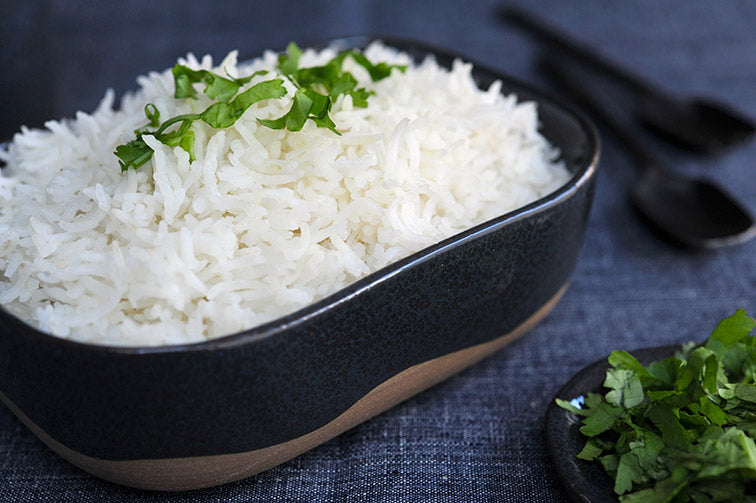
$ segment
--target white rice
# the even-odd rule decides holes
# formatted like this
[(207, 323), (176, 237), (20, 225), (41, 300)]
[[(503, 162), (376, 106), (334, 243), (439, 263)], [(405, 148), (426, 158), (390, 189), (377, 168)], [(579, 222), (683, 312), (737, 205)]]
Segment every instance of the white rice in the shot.
[[(190, 163), (186, 152), (147, 138), (155, 153), (150, 163), (122, 174), (113, 150), (133, 137), (133, 130), (145, 126), (144, 105), (154, 102), (164, 118), (205, 109), (211, 102), (202, 94), (199, 100), (175, 100), (171, 70), (139, 78), (140, 91), (125, 96), (118, 111), (109, 90), (94, 114), (77, 113), (75, 120), (49, 121), (44, 131), (23, 128), (0, 158), (7, 163), (0, 176), (0, 304), (24, 321), (57, 336), (99, 344), (153, 346), (201, 341), (247, 329), (292, 312), (338, 290), (373, 271), (472, 226), (534, 201), (564, 184), (569, 176), (554, 150), (537, 131), (537, 106), (501, 94), (499, 82), (482, 92), (471, 79), (471, 65), (457, 61), (450, 72), (429, 60), (374, 84), (358, 65), (349, 66), (362, 85), (376, 91), (367, 108), (354, 108), (349, 97), (335, 103), (332, 116), (342, 137), (308, 122), (300, 133), (274, 130), (258, 125), (257, 118), (277, 118), (288, 110), (291, 95), (252, 106), (232, 128), (216, 130), (204, 124), (194, 125), (196, 161)], [(270, 53), (250, 64), (238, 65), (233, 51), (214, 71), (241, 77), (261, 68), (274, 69), (277, 55)], [(411, 64), (409, 57), (377, 43), (365, 50), (369, 60)], [(335, 56), (333, 50), (307, 51), (300, 60), (303, 67), (321, 64)], [(191, 54), (182, 63), (194, 68), (214, 69), (210, 56), (197, 60)], [(270, 74), (256, 78), (251, 84), (272, 78)]]

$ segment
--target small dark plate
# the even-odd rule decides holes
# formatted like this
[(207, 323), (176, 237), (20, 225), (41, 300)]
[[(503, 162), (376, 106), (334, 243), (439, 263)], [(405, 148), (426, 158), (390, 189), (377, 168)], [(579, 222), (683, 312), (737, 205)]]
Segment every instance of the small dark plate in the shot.
[[(558, 476), (571, 499), (576, 502), (587, 503), (615, 503), (619, 500), (613, 490), (612, 482), (603, 469), (598, 463), (581, 460), (576, 457), (585, 444), (586, 437), (580, 433), (581, 419), (574, 414), (558, 406), (555, 401), (557, 398), (569, 401), (591, 392), (601, 392), (603, 384), (609, 364), (606, 357), (585, 367), (572, 377), (557, 393), (547, 409), (546, 420), (546, 440), (548, 451), (553, 462)], [(680, 346), (660, 346), (630, 351), (644, 365), (670, 357)]]

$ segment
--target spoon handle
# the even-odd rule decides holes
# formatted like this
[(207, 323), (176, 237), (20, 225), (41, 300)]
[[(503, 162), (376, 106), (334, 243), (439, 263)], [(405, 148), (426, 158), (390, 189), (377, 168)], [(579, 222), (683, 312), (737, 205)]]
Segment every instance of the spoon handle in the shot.
[(577, 79), (564, 64), (549, 56), (543, 55), (538, 59), (538, 67), (567, 93), (577, 105), (583, 107), (596, 119), (604, 124), (616, 138), (620, 140), (625, 148), (632, 156), (640, 169), (651, 169), (662, 170), (655, 156), (651, 154), (641, 138), (633, 131), (610, 114), (586, 88), (585, 83)]
[(612, 77), (637, 93), (658, 98), (665, 98), (665, 93), (638, 75), (631, 72), (585, 45), (579, 42), (560, 30), (546, 23), (529, 13), (513, 7), (505, 7), (499, 11), (500, 18), (526, 31), (540, 40), (546, 43), (552, 48), (585, 64), (592, 69)]

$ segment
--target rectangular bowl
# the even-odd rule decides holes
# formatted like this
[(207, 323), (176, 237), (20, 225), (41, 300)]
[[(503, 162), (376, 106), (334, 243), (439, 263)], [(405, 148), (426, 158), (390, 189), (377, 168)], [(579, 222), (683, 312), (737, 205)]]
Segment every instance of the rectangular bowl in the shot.
[[(160, 490), (184, 490), (212, 486), (247, 477), (281, 463), (329, 439), (442, 380), (494, 352), (529, 329), (551, 309), (565, 290), (581, 247), (594, 191), (599, 144), (594, 127), (578, 112), (510, 77), (475, 63), (473, 74), (482, 89), (501, 79), (503, 92), (537, 102), (542, 135), (558, 148), (572, 176), (565, 185), (540, 200), (465, 231), (380, 270), (306, 308), (256, 328), (203, 343), (162, 347), (113, 347), (84, 344), (47, 335), (0, 309), (0, 399), (30, 430), (62, 457), (98, 477), (129, 486)], [(415, 42), (382, 39), (387, 44), (420, 59), (432, 53), (441, 65), (450, 66), (456, 55)], [(373, 39), (361, 38), (336, 41), (343, 47), (364, 47)]]

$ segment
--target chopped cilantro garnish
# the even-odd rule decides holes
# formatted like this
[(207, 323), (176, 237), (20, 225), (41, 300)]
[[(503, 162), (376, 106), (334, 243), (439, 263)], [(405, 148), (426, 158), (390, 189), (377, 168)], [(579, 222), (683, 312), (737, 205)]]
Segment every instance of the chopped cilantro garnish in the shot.
[(573, 401), (556, 399), (559, 406), (582, 417), (581, 433), (589, 438), (577, 458), (600, 463), (614, 482), (614, 489), (623, 503), (651, 503), (693, 501), (697, 503), (725, 501), (731, 502), (756, 501), (756, 496), (747, 491), (747, 483), (756, 481), (756, 381), (756, 336), (749, 335), (756, 324), (742, 309), (721, 322), (703, 344), (685, 346), (672, 357), (644, 366), (626, 351), (611, 352), (604, 385), (606, 394), (592, 393)]
[(258, 120), (261, 124), (273, 129), (287, 129), (291, 131), (299, 131), (307, 120), (313, 120), (318, 127), (324, 127), (340, 135), (329, 115), (332, 105), (341, 94), (351, 96), (354, 107), (366, 108), (368, 98), (374, 92), (357, 87), (358, 81), (351, 73), (343, 70), (343, 62), (349, 57), (366, 69), (373, 81), (379, 81), (389, 76), (393, 67), (403, 71), (407, 67), (383, 63), (373, 64), (363, 54), (353, 50), (339, 52), (337, 56), (323, 66), (299, 68), (299, 60), (302, 52), (295, 43), (291, 41), (286, 53), (279, 56), (277, 69), (297, 87), (290, 110), (281, 117), (271, 120)]
[[(282, 78), (262, 81), (240, 92), (255, 76), (267, 74), (266, 70), (241, 78), (225, 77), (206, 70), (194, 70), (183, 65), (176, 65), (172, 70), (175, 88), (174, 98), (179, 99), (197, 98), (196, 84), (204, 85), (204, 93), (211, 99), (217, 101), (200, 113), (179, 115), (160, 123), (160, 114), (155, 105), (150, 103), (144, 109), (150, 127), (158, 129), (143, 129), (135, 131), (136, 138), (116, 148), (115, 152), (122, 170), (135, 169), (149, 161), (154, 152), (143, 139), (143, 135), (151, 135), (166, 145), (179, 146), (189, 154), (190, 160), (194, 160), (194, 132), (190, 129), (193, 122), (200, 120), (215, 128), (226, 128), (232, 126), (251, 105), (263, 100), (281, 98), (287, 94)], [(358, 82), (351, 73), (343, 70), (343, 63), (348, 56), (365, 68), (374, 82), (388, 77), (394, 67), (404, 72), (405, 66), (383, 63), (373, 64), (361, 53), (355, 50), (343, 51), (326, 64), (318, 67), (300, 68), (298, 63), (302, 53), (296, 43), (290, 42), (286, 53), (279, 56), (277, 68), (278, 72), (296, 87), (291, 107), (287, 113), (277, 119), (267, 120), (258, 119), (259, 124), (274, 129), (301, 130), (307, 120), (311, 120), (319, 127), (324, 127), (340, 135), (329, 114), (333, 104), (340, 95), (351, 96), (354, 107), (366, 107), (368, 98), (373, 92), (357, 86)]]

